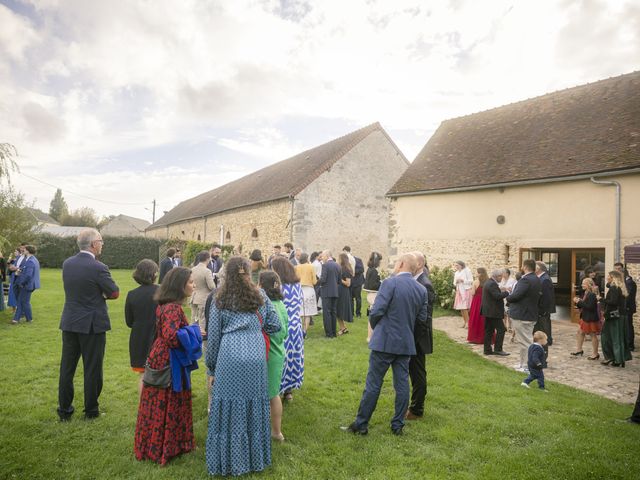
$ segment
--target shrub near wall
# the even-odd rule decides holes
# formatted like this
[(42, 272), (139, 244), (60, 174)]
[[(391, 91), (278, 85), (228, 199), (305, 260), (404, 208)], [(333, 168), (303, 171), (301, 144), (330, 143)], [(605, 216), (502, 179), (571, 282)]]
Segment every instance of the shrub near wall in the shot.
[(453, 281), (454, 275), (453, 271), (450, 267), (440, 268), (436, 266), (430, 269), (430, 278), (437, 296), (436, 303), (440, 305), (441, 308), (449, 309), (453, 307), (455, 296), (455, 291), (453, 285)]
[[(160, 240), (142, 237), (104, 237), (104, 247), (99, 259), (112, 269), (133, 269), (140, 260), (147, 258), (156, 261)], [(50, 268), (61, 268), (64, 260), (78, 253), (75, 237), (60, 237), (49, 234), (42, 234), (37, 237), (36, 246), (38, 250), (37, 256), (42, 266)]]
[[(219, 245), (216, 243), (207, 243), (195, 241), (188, 241), (182, 250), (183, 266), (191, 266), (195, 260), (196, 255), (202, 250), (210, 251), (213, 245)], [(226, 261), (229, 257), (233, 255), (234, 247), (233, 245), (225, 245), (220, 247), (222, 251), (223, 262)]]

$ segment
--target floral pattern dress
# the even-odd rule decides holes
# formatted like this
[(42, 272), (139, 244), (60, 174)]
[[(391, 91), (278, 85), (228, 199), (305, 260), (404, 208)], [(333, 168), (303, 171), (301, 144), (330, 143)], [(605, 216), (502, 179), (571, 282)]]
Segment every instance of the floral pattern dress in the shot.
[[(195, 449), (192, 415), (192, 397), (191, 390), (183, 388), (182, 392), (174, 392), (171, 387), (161, 388), (144, 385), (140, 400), (135, 435), (134, 453), (138, 460), (150, 459), (162, 465), (166, 464), (171, 458)], [(172, 303), (158, 306), (156, 311), (157, 319), (156, 329), (157, 335), (148, 357), (148, 365), (154, 369), (161, 369), (169, 365), (170, 349), (180, 346), (177, 337), (178, 329), (190, 325), (180, 305)]]

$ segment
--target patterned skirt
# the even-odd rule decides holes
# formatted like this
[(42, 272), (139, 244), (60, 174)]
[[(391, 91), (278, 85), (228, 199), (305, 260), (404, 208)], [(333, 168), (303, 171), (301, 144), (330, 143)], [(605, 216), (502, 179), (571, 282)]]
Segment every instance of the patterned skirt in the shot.
[(314, 288), (310, 286), (302, 286), (303, 299), (301, 315), (304, 316), (312, 316), (317, 315), (318, 311), (317, 306), (317, 301)]
[(472, 298), (471, 293), (471, 289), (465, 289), (462, 287), (456, 288), (456, 292), (454, 304), (454, 310), (469, 310)]
[(195, 449), (192, 419), (192, 410), (191, 391), (174, 392), (171, 388), (163, 389), (144, 385), (141, 395), (135, 433), (134, 451), (136, 459), (140, 460), (149, 459), (164, 466), (171, 458)]

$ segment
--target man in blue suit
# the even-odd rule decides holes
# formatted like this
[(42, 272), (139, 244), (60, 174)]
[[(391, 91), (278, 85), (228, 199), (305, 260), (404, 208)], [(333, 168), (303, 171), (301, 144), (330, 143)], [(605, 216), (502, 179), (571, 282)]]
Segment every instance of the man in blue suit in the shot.
[(341, 279), (341, 268), (333, 258), (330, 251), (326, 250), (321, 253), (322, 267), (322, 271), (320, 280), (322, 305), (323, 320), (325, 336), (329, 338), (335, 338), (337, 334), (337, 304), (339, 293), (339, 286)]
[(383, 281), (371, 311), (369, 321), (373, 329), (373, 334), (369, 343), (370, 355), (366, 384), (355, 421), (347, 427), (341, 427), (343, 430), (362, 435), (367, 434), (369, 421), (376, 406), (386, 372), (391, 367), (393, 371), (393, 381), (396, 394), (395, 403), (395, 414), (391, 421), (392, 434), (403, 435), (405, 413), (409, 405), (409, 364), (411, 356), (416, 354), (414, 331), (416, 322), (424, 323), (427, 319), (427, 290), (412, 277), (416, 266), (416, 257), (411, 254), (403, 254), (396, 263), (394, 270), (395, 275)]
[(62, 332), (62, 350), (59, 383), (59, 405), (57, 411), (61, 421), (69, 421), (74, 411), (73, 402), (74, 393), (73, 380), (80, 356), (82, 356), (84, 369), (84, 412), (86, 420), (100, 416), (98, 400), (103, 384), (103, 363), (106, 341), (106, 331), (110, 330), (110, 321), (105, 300), (119, 298), (119, 289), (111, 277), (108, 267), (96, 259), (102, 250), (104, 242), (99, 232), (94, 229), (85, 229), (78, 234), (77, 242), (80, 252), (63, 263), (62, 274), (65, 293), (65, 301), (60, 324)]
[(17, 302), (17, 307), (11, 324), (18, 324), (23, 315), (29, 324), (33, 319), (30, 301), (33, 291), (40, 288), (40, 264), (35, 256), (36, 248), (31, 245), (26, 245), (23, 259), (18, 270), (16, 269), (13, 286)]

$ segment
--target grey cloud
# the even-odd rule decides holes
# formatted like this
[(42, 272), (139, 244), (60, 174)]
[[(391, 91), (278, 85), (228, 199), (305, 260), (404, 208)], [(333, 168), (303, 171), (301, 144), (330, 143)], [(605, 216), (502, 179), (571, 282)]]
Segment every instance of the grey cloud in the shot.
[(278, 0), (275, 6), (271, 7), (271, 12), (281, 17), (281, 18), (295, 22), (299, 22), (302, 20), (311, 12), (312, 8), (311, 2), (304, 0)]
[(66, 126), (62, 120), (48, 111), (41, 105), (33, 102), (29, 102), (23, 106), (22, 113), (23, 118), (26, 124), (27, 134), (29, 139), (35, 142), (54, 142), (62, 138), (66, 132)]

